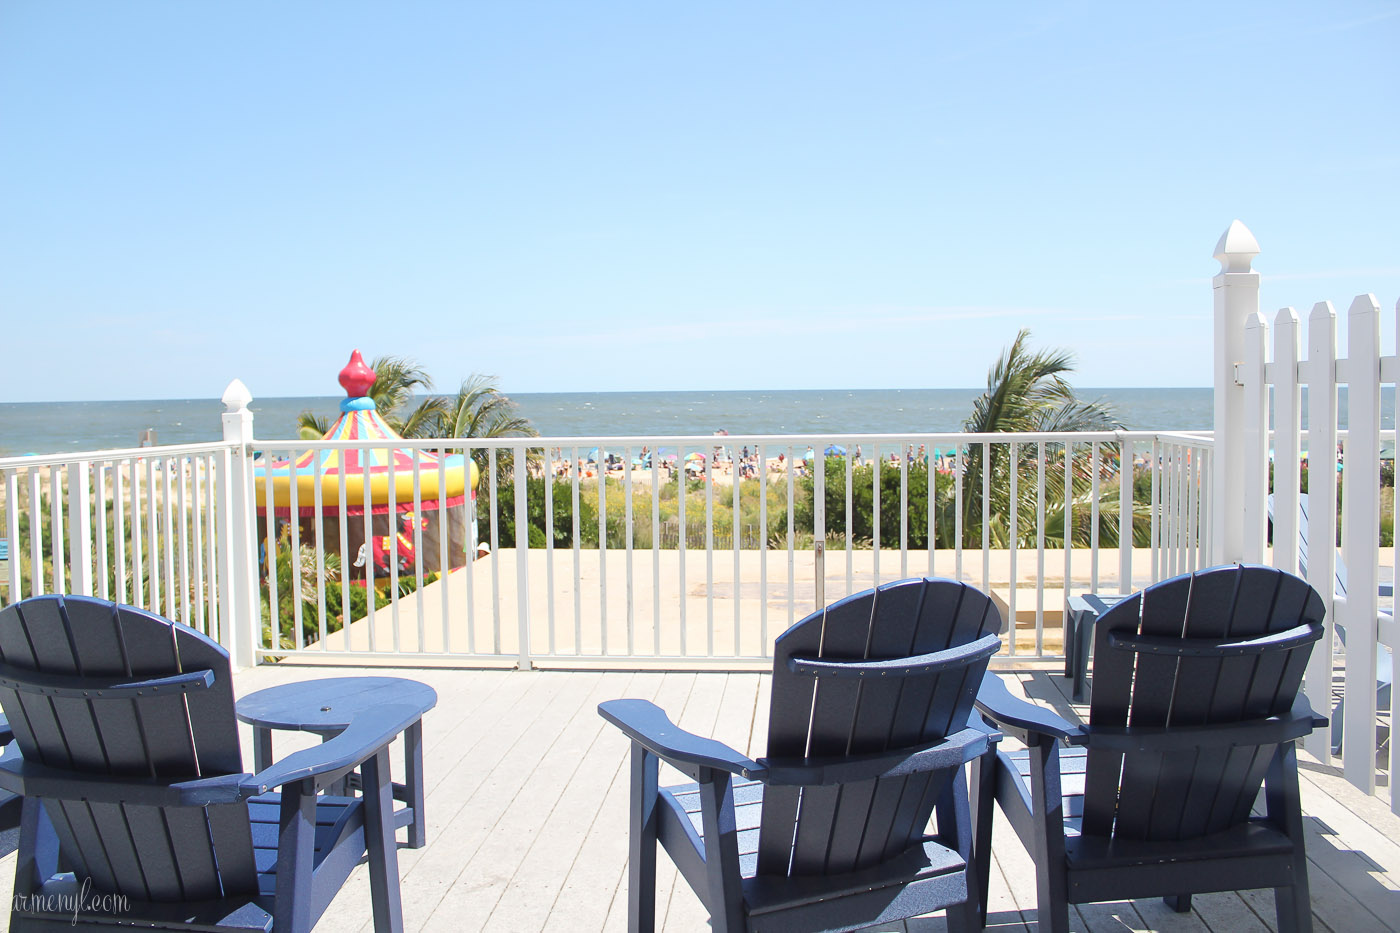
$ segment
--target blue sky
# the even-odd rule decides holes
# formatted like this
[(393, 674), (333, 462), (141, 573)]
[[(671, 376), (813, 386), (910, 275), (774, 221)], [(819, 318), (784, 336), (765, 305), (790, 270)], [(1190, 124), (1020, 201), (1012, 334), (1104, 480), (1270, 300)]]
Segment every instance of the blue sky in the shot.
[(1210, 384), (1212, 247), (1234, 217), (1259, 238), (1264, 310), (1331, 299), (1342, 313), (1357, 292), (1375, 292), (1392, 335), (1400, 271), (1400, 3), (709, 3), (64, 2), (12, 0), (0, 7), (0, 299), (6, 400), (214, 397), (236, 376), (257, 396), (337, 394), (334, 378), (352, 348), (418, 358), (446, 391), (471, 372), (496, 373), (506, 391), (973, 387), (1022, 325), (1042, 344), (1074, 349), (1081, 386)]

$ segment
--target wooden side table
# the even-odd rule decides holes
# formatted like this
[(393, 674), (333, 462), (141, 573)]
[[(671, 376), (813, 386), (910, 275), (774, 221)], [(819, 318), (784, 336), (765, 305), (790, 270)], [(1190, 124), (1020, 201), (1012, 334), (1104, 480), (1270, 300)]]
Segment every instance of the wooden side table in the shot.
[(1088, 593), (1068, 598), (1066, 605), (1067, 626), (1065, 676), (1072, 679), (1072, 699), (1076, 702), (1088, 702), (1088, 671), (1094, 624), (1103, 613), (1132, 594), (1102, 594)]
[[(254, 769), (260, 771), (272, 764), (272, 730), (311, 732), (326, 740), (342, 732), (358, 713), (389, 703), (416, 705), (421, 715), (404, 732), (404, 783), (393, 783), (393, 798), (406, 805), (395, 812), (396, 826), (408, 826), (408, 847), (420, 848), (426, 844), (421, 716), (436, 705), (438, 695), (430, 686), (409, 679), (389, 677), (342, 677), (291, 683), (264, 689), (244, 697), (236, 703), (236, 717), (254, 728)], [(349, 793), (359, 789), (358, 774), (351, 775), (341, 793)]]

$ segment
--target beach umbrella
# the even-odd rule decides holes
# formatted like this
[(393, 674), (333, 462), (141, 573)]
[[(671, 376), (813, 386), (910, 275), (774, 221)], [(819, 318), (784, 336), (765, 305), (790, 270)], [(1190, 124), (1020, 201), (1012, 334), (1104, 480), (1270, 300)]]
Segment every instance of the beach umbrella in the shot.
[(691, 452), (686, 455), (685, 460), (687, 462), (694, 462), (703, 461), (706, 459), (704, 454), (699, 452)]
[(585, 459), (589, 462), (597, 462), (600, 452), (598, 447), (593, 447), (587, 454)]
[(833, 444), (826, 447), (824, 451), (824, 456), (842, 456), (846, 455), (847, 451), (843, 446)]

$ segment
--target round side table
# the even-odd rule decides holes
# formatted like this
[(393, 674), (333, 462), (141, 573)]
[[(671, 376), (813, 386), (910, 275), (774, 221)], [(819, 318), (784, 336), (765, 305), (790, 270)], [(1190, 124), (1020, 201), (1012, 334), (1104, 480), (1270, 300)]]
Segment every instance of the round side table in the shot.
[[(421, 714), (404, 732), (404, 783), (393, 783), (393, 798), (406, 805), (395, 811), (395, 825), (408, 827), (408, 846), (419, 849), (426, 844), (421, 715), (436, 706), (437, 694), (430, 686), (410, 679), (391, 677), (340, 677), (284, 684), (264, 689), (237, 700), (236, 717), (254, 728), (254, 768), (260, 772), (272, 763), (272, 730), (301, 731), (320, 735), (323, 741), (341, 733), (360, 712), (388, 703), (416, 705)], [(347, 793), (359, 789), (359, 775), (351, 775), (340, 792)]]

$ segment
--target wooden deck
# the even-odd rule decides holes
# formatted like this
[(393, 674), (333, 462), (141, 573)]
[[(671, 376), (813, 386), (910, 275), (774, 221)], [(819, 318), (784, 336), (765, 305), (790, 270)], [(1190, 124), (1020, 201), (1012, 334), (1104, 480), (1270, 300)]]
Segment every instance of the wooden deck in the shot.
[[(763, 752), (768, 700), (767, 674), (460, 671), (435, 669), (398, 672), (433, 685), (441, 700), (425, 721), (428, 846), (399, 852), (406, 929), (436, 931), (626, 930), (626, 741), (594, 711), (600, 700), (629, 696), (654, 700), (687, 729), (719, 738), (755, 757)], [(1349, 932), (1400, 929), (1400, 821), (1380, 799), (1364, 797), (1328, 768), (1300, 754), (1316, 929)], [(1271, 891), (1196, 896), (1190, 916), (1172, 914), (1158, 901), (1127, 901), (1070, 908), (1075, 930), (1272, 930), (1275, 922)], [(1036, 929), (1033, 864), (1008, 826), (997, 827), (988, 929), (1015, 931)], [(663, 855), (658, 903), (665, 931), (706, 930), (707, 915)], [(361, 865), (329, 909), (317, 931), (370, 931), (367, 866)], [(236, 675), (238, 695), (287, 681), (357, 674), (356, 669), (281, 665), (256, 668)], [(1071, 714), (1064, 677), (1042, 672), (1018, 674), (1028, 695)], [(13, 834), (0, 838), (0, 896), (8, 903), (15, 861)], [(944, 928), (941, 917), (893, 926), (915, 932)], [(300, 735), (278, 738), (278, 755), (308, 742)], [(251, 747), (245, 730), (245, 757), (251, 766)]]

